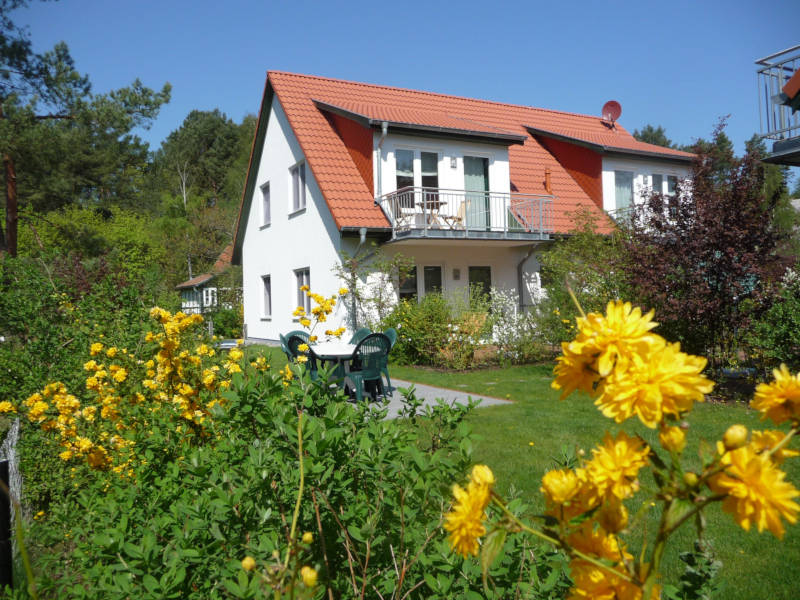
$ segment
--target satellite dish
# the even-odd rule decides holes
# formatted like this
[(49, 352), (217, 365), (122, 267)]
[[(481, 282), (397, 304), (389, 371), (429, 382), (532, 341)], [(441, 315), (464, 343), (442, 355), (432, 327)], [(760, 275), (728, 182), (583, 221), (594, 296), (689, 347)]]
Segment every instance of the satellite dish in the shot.
[(602, 110), (602, 118), (606, 121), (610, 121), (612, 124), (620, 117), (622, 110), (621, 104), (614, 100), (610, 100), (603, 105)]

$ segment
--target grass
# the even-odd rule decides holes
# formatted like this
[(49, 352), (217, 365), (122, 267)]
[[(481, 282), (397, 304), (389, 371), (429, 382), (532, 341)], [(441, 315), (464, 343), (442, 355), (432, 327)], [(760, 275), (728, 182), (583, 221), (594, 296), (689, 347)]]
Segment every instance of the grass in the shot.
[[(555, 466), (564, 449), (571, 452), (580, 447), (587, 451), (600, 442), (606, 430), (616, 433), (621, 427), (603, 417), (585, 395), (575, 395), (564, 401), (559, 401), (557, 392), (551, 389), (552, 366), (518, 366), (461, 372), (449, 372), (408, 366), (392, 365), (389, 370), (394, 378), (513, 400), (513, 404), (478, 409), (469, 417), (474, 429), (481, 439), (474, 445), (474, 462), (490, 465), (498, 480), (498, 492), (504, 495), (516, 494), (525, 498), (538, 511), (543, 509), (539, 488), (542, 474)], [(768, 533), (745, 532), (716, 504), (707, 511), (706, 538), (712, 540), (717, 557), (724, 564), (716, 579), (719, 589), (715, 597), (727, 599), (793, 599), (798, 598), (796, 568), (800, 563), (800, 525), (787, 525), (787, 532), (782, 542)], [(730, 424), (741, 423), (749, 428), (762, 429), (769, 426), (760, 421), (757, 414), (744, 405), (698, 404), (690, 416), (689, 444), (683, 456), (695, 466), (699, 465), (699, 440), (718, 440)], [(697, 532), (688, 522), (671, 538), (664, 565), (665, 581), (675, 583), (683, 570), (678, 554), (691, 548)], [(638, 433), (654, 447), (658, 449), (657, 433), (636, 422), (630, 421), (622, 426), (628, 433)], [(783, 463), (790, 481), (800, 487), (800, 458)], [(658, 513), (653, 509), (643, 525), (651, 535), (658, 523)], [(272, 349), (272, 368), (281, 368), (287, 360), (278, 349)], [(642, 532), (640, 528), (626, 538), (634, 549)], [(629, 505), (633, 515), (640, 506)], [(651, 485), (644, 479), (643, 486)]]
[[(562, 402), (558, 400), (558, 393), (551, 389), (552, 370), (551, 366), (527, 366), (459, 373), (450, 373), (418, 368), (394, 366), (391, 370), (393, 377), (475, 393), (513, 399), (515, 404), (478, 409), (470, 418), (475, 431), (483, 438), (475, 445), (474, 460), (491, 466), (497, 476), (500, 494), (514, 493), (526, 498), (537, 511), (543, 508), (539, 488), (542, 474), (555, 466), (564, 449), (582, 448), (588, 451), (601, 440), (606, 429), (615, 434), (621, 427), (603, 417), (585, 395), (576, 395)], [(768, 533), (744, 532), (717, 504), (707, 511), (708, 523), (705, 536), (713, 542), (717, 557), (724, 564), (716, 580), (720, 587), (715, 597), (729, 599), (772, 598), (798, 598), (796, 568), (800, 563), (800, 525), (788, 525), (785, 539), (781, 542)], [(690, 417), (689, 444), (683, 456), (699, 467), (699, 439), (718, 440), (730, 424), (741, 423), (750, 428), (766, 428), (755, 412), (743, 405), (698, 404)], [(684, 568), (677, 554), (690, 549), (697, 534), (691, 524), (686, 524), (671, 540), (664, 567), (667, 582), (675, 582)], [(623, 425), (627, 433), (640, 433), (654, 448), (658, 448), (657, 434), (636, 421)], [(792, 483), (800, 484), (800, 460), (783, 463)], [(658, 513), (652, 510), (644, 526), (652, 534), (658, 523)], [(642, 533), (635, 531), (628, 539), (633, 548)], [(632, 515), (639, 505), (630, 505)]]

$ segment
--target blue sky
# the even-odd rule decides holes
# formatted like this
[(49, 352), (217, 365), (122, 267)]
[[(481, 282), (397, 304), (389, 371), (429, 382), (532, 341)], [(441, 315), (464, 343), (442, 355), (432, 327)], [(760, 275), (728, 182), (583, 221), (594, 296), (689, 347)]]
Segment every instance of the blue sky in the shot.
[(663, 125), (671, 140), (684, 144), (709, 135), (718, 118), (729, 113), (728, 132), (740, 153), (744, 143), (759, 127), (754, 60), (800, 42), (800, 0), (706, 1), (500, 2), (400, 2), (273, 2), (153, 0), (126, 2), (103, 0), (65, 0), (33, 3), (13, 14), (15, 22), (29, 26), (35, 49), (42, 52), (63, 39), (69, 45), (79, 70), (89, 74), (97, 93), (128, 85), (136, 76), (155, 89), (168, 80), (173, 86), (172, 100), (149, 131), (140, 132), (154, 150), (191, 110), (219, 108), (236, 121), (258, 109), (268, 68), (398, 86), (597, 115), (605, 101), (613, 98), (622, 104), (621, 124), (631, 131), (646, 124)]

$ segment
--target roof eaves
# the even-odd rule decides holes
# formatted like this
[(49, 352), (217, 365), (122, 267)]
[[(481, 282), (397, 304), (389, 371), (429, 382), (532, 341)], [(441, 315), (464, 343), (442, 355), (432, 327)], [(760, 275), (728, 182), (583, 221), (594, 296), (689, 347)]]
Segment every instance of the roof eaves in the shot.
[(591, 149), (597, 152), (604, 154), (617, 155), (633, 155), (679, 162), (683, 163), (690, 162), (694, 159), (694, 155), (688, 154), (684, 156), (676, 154), (634, 149), (600, 144), (574, 137), (526, 125), (525, 127), (535, 135), (539, 135), (555, 139)]
[(208, 273), (200, 275), (176, 285), (175, 288), (178, 289), (188, 289), (195, 288), (208, 282), (214, 279), (216, 275)]
[(353, 120), (366, 127), (379, 127), (385, 121), (391, 128), (436, 134), (447, 136), (454, 136), (494, 140), (504, 143), (517, 144), (523, 144), (528, 136), (513, 133), (493, 132), (429, 125), (384, 119), (376, 119), (354, 111), (319, 100), (313, 98), (313, 101), (318, 108)]
[(237, 219), (231, 264), (242, 265), (242, 247), (252, 199), (254, 193), (257, 174), (257, 167), (260, 162), (270, 114), (274, 92), (268, 76), (266, 80), (255, 134), (251, 148), (250, 157), (246, 179), (242, 194), (239, 213)]

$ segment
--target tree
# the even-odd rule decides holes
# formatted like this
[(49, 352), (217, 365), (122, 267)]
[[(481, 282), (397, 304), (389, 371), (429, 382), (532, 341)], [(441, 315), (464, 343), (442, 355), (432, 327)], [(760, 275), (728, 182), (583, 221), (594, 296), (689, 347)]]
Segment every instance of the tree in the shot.
[(625, 252), (622, 263), (638, 301), (649, 308), (655, 308), (667, 336), (679, 339), (687, 351), (718, 357), (730, 357), (749, 314), (748, 306), (758, 299), (763, 283), (774, 275), (769, 272), (780, 236), (773, 217), (779, 195), (764, 196), (765, 170), (757, 155), (748, 151), (740, 160), (734, 156), (720, 122), (710, 143), (699, 145), (690, 180), (679, 183), (677, 193), (672, 197), (652, 192), (635, 210), (624, 242)]
[(653, 144), (670, 148), (678, 148), (666, 135), (664, 129), (660, 124), (657, 128), (650, 124), (646, 124), (641, 131), (635, 128), (633, 135), (636, 139), (642, 142)]
[(17, 254), (17, 226), (21, 200), (23, 208), (35, 211), (54, 208), (80, 200), (99, 202), (117, 198), (118, 192), (124, 189), (129, 201), (136, 188), (136, 181), (146, 164), (147, 147), (130, 132), (137, 127), (147, 127), (163, 104), (169, 100), (170, 87), (167, 83), (159, 93), (144, 87), (138, 79), (129, 87), (99, 95), (92, 94), (88, 77), (79, 73), (66, 45), (60, 42), (50, 51), (40, 55), (34, 52), (27, 32), (14, 24), (9, 15), (12, 10), (27, 5), (26, 0), (0, 0), (0, 144), (4, 165), (6, 212), (5, 232), (0, 226), (0, 251), (6, 251), (12, 256)]

